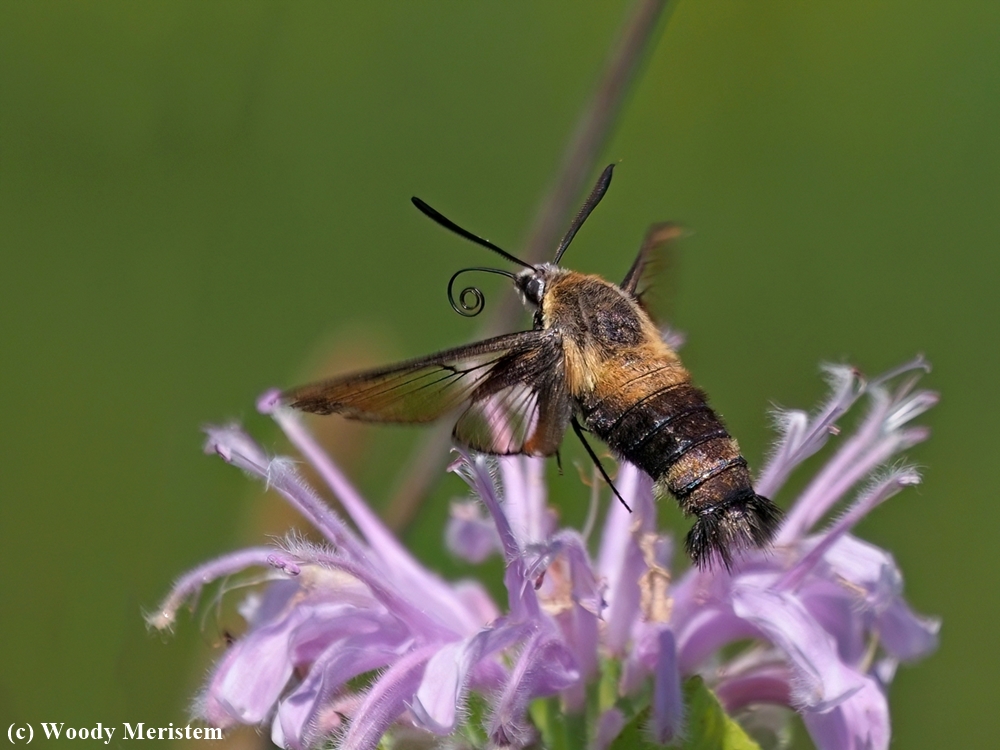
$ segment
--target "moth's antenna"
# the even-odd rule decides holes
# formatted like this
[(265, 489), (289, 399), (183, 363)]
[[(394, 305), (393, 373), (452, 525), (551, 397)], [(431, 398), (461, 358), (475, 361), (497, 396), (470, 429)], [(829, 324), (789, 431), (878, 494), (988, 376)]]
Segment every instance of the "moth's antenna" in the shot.
[(572, 223), (569, 229), (561, 241), (557, 249), (553, 263), (558, 265), (562, 256), (583, 224), (605, 195), (611, 181), (614, 163), (605, 168), (592, 191)]
[(439, 212), (414, 195), (410, 200), (421, 212), (440, 225), (466, 239), (489, 249), (499, 254), (506, 259), (523, 267), (535, 270), (533, 266), (517, 258), (486, 239), (480, 237), (459, 226)]

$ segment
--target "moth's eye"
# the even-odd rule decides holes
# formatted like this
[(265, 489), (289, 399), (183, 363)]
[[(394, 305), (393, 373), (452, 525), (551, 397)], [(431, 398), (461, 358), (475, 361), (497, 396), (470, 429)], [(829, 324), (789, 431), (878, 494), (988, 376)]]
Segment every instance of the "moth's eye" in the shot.
[(542, 280), (536, 277), (531, 277), (526, 282), (524, 286), (524, 293), (527, 300), (536, 305), (540, 305), (542, 295), (544, 286)]

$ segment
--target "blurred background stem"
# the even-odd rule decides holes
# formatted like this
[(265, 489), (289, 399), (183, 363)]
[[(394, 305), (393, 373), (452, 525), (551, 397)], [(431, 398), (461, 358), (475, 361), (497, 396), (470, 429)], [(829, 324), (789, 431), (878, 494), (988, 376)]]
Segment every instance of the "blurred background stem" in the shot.
[[(539, 205), (520, 257), (531, 263), (546, 261), (577, 208), (580, 198), (589, 187), (596, 172), (597, 161), (613, 132), (628, 97), (640, 75), (666, 19), (667, 0), (638, 0), (631, 9), (609, 53), (592, 95), (583, 110), (566, 147), (559, 167)], [(387, 523), (400, 534), (404, 531), (419, 509), (435, 482), (439, 480), (451, 445), (451, 424), (443, 422), (429, 429), (417, 443), (406, 463), (385, 513)], [(516, 295), (504, 295), (491, 313), (486, 316), (476, 336), (482, 338), (511, 330), (522, 311)]]

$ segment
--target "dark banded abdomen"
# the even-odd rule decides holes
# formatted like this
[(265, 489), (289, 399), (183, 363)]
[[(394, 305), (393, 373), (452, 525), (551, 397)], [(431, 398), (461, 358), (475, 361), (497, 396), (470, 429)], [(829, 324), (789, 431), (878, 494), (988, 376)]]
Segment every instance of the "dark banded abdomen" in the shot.
[(707, 404), (704, 393), (690, 383), (682, 382), (659, 387), (639, 400), (627, 405), (606, 399), (590, 411), (584, 403), (583, 409), (587, 426), (625, 459), (642, 469), (678, 498), (687, 512), (697, 513), (699, 500), (709, 500), (695, 490), (721, 473), (740, 469), (749, 487), (746, 465), (737, 446), (716, 414)]
[(688, 382), (665, 383), (661, 380), (640, 397), (634, 392), (607, 393), (600, 399), (597, 390), (591, 398), (581, 399), (580, 404), (586, 426), (623, 458), (640, 468), (676, 497), (683, 511), (696, 516), (697, 520), (687, 539), (688, 552), (696, 563), (706, 564), (711, 553), (717, 553), (728, 567), (734, 549), (765, 544), (773, 533), (780, 515), (773, 503), (755, 494), (748, 468), (737, 443), (728, 433), (720, 418), (708, 405), (704, 393)]

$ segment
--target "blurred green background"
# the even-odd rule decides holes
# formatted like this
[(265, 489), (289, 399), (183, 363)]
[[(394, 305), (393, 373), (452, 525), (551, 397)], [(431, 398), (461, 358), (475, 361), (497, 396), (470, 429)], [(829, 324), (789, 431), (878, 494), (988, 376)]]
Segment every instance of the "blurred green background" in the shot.
[[(429, 223), (407, 200), (414, 194), (516, 253), (629, 3), (207, 3), (3, 2), (0, 6), (0, 218), (3, 427), (0, 514), (3, 605), (0, 609), (0, 719), (11, 721), (180, 723), (225, 625), (183, 618), (174, 638), (150, 636), (141, 620), (181, 571), (208, 557), (262, 537), (263, 492), (221, 461), (200, 456), (200, 425), (241, 418), (269, 448), (283, 447), (274, 428), (252, 410), (259, 392), (352, 363), (419, 355), (470, 339), (479, 325), (452, 314), (443, 293), (450, 272), (494, 260)], [(920, 666), (901, 669), (891, 695), (896, 748), (984, 747), (1000, 730), (996, 640), (1000, 507), (996, 500), (1000, 252), (1000, 3), (861, 2), (682, 0), (663, 29), (602, 162), (619, 161), (614, 186), (567, 256), (570, 266), (620, 278), (650, 221), (676, 218), (692, 228), (672, 277), (674, 324), (689, 335), (684, 358), (756, 465), (769, 442), (768, 404), (810, 407), (822, 394), (818, 362), (848, 361), (872, 374), (923, 351), (936, 367), (925, 382), (943, 394), (941, 405), (923, 419), (935, 434), (910, 456), (924, 468), (925, 484), (894, 499), (865, 521), (859, 533), (896, 553), (915, 609), (944, 617), (940, 651)], [(365, 450), (343, 453), (353, 476), (376, 505), (388, 498), (420, 430), (387, 429), (355, 434)], [(440, 527), (455, 480), (443, 480), (408, 537), (426, 559), (453, 575), (459, 566), (441, 557)], [(573, 471), (553, 480), (571, 521), (580, 518), (583, 492)], [(508, 293), (501, 280), (484, 279), (489, 303)]]

